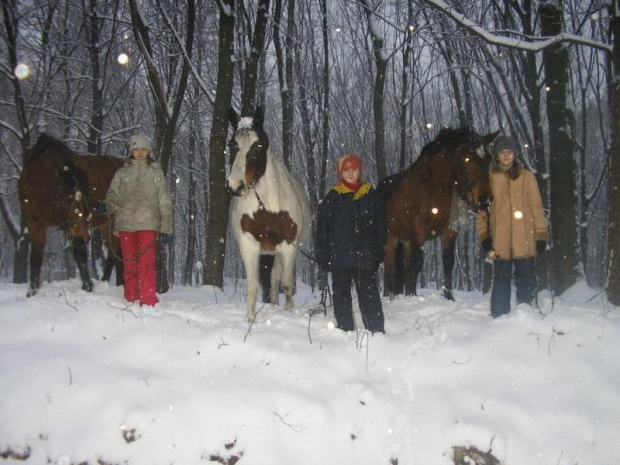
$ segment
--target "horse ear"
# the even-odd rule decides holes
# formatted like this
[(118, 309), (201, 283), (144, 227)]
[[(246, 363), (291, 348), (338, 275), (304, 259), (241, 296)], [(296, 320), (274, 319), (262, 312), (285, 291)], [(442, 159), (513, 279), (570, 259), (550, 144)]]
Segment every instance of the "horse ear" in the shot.
[(499, 134), (501, 131), (501, 129), (497, 131), (483, 136), (483, 141), (485, 146), (487, 146), (492, 143)]
[(233, 130), (236, 131), (240, 118), (236, 111), (235, 112), (234, 108), (230, 107), (229, 110), (228, 114), (228, 118), (230, 123), (233, 127)]
[(253, 123), (254, 127), (258, 129), (262, 129), (264, 120), (264, 117), (262, 108), (259, 104), (254, 111), (253, 119)]

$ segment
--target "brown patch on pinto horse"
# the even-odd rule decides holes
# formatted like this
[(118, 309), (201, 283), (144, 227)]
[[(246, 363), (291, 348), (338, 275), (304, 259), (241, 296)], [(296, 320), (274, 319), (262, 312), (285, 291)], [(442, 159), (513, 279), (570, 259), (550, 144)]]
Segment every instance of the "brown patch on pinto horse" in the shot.
[(272, 212), (262, 209), (258, 209), (251, 218), (248, 214), (244, 214), (241, 219), (241, 229), (245, 232), (251, 234), (260, 244), (261, 252), (270, 252), (275, 251), (276, 247), (284, 241), (291, 243), (294, 241), (297, 235), (297, 225), (292, 219), (287, 211)]

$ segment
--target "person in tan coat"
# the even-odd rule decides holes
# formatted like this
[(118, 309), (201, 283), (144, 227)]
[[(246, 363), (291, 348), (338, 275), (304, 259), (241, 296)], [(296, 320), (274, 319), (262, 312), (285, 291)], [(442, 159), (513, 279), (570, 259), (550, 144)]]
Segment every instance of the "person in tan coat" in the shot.
[(477, 219), (478, 238), (482, 247), (494, 261), (493, 283), (491, 299), (491, 313), (494, 318), (510, 312), (511, 282), (514, 267), (517, 303), (532, 305), (538, 282), (535, 272), (535, 264), (536, 256), (545, 250), (549, 241), (549, 235), (542, 200), (537, 181), (533, 173), (526, 169), (516, 160), (517, 147), (513, 140), (506, 136), (499, 136), (494, 143), (493, 150), (497, 165), (491, 170), (490, 177), (493, 200), (488, 214), (484, 211), (478, 214)]

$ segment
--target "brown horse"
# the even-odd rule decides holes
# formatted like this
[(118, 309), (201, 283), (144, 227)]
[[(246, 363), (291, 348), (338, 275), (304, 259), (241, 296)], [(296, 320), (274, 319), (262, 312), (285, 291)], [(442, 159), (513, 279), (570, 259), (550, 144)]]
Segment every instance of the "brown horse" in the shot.
[(466, 215), (467, 206), (475, 212), (488, 207), (490, 199), (489, 168), (491, 156), (486, 148), (498, 133), (480, 136), (468, 127), (458, 129), (444, 128), (434, 140), (425, 146), (417, 160), (408, 168), (381, 181), (378, 186), (378, 191), (385, 204), (388, 221), (388, 237), (385, 262), (385, 291), (392, 299), (397, 289), (397, 247), (401, 243), (404, 254), (404, 278), (406, 295), (416, 295), (417, 279), (423, 265), (423, 246), (425, 242), (441, 237), (444, 276), (443, 295), (450, 300), (454, 300), (452, 293), (452, 275), (458, 216)]
[[(39, 136), (36, 143), (28, 152), (18, 183), (18, 191), (22, 210), (25, 214), (27, 227), (31, 242), (30, 261), (30, 284), (27, 296), (33, 296), (40, 286), (40, 274), (48, 227), (60, 227), (66, 234), (72, 245), (75, 260), (79, 270), (83, 289), (90, 292), (93, 288), (87, 265), (87, 243), (90, 238), (90, 228), (100, 228), (105, 242), (107, 238), (108, 216), (98, 215), (92, 211), (97, 201), (104, 200), (110, 183), (115, 173), (123, 164), (123, 160), (108, 156), (93, 156), (79, 155), (70, 150), (67, 145), (44, 133)], [(109, 252), (103, 280), (109, 279), (118, 249), (118, 243), (108, 245)]]

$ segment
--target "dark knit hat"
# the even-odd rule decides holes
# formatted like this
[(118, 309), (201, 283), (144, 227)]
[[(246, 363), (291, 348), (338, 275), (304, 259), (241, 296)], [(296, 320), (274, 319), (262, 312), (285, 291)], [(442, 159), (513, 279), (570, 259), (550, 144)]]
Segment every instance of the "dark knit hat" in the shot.
[(493, 151), (494, 157), (497, 157), (500, 151), (505, 150), (511, 150), (517, 155), (518, 151), (516, 143), (510, 137), (503, 135), (499, 135), (495, 140), (493, 144)]

